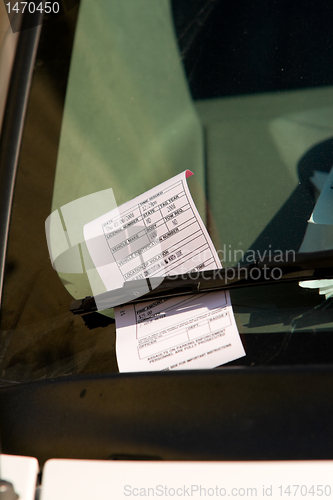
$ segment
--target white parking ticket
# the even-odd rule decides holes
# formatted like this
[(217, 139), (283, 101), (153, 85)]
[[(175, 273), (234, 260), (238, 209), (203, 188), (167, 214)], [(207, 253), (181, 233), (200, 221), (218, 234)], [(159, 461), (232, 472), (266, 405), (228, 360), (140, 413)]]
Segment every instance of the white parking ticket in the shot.
[(228, 292), (221, 291), (207, 294), (185, 296), (132, 305), (116, 308), (117, 340), (116, 348), (118, 364), (120, 371), (142, 371), (188, 369), (211, 368), (241, 357), (245, 354), (235, 322)]
[(107, 289), (111, 290), (122, 286), (124, 282), (136, 279), (185, 273), (194, 269), (215, 269), (220, 267), (220, 262), (217, 254), (193, 201), (185, 179), (193, 173), (186, 171), (165, 182), (89, 223), (84, 226), (84, 237), (92, 259)]
[[(221, 267), (217, 253), (192, 199), (185, 179), (192, 173), (187, 170), (84, 226), (84, 236), (92, 259), (107, 289), (111, 290), (122, 286), (125, 281), (147, 278), (149, 288), (149, 278), (166, 276), (211, 269), (217, 269)], [(237, 329), (228, 292), (217, 292), (213, 294), (205, 294), (145, 303), (138, 305), (129, 304), (115, 310), (117, 333), (117, 358), (120, 371), (134, 371), (211, 368), (238, 358), (245, 354)]]

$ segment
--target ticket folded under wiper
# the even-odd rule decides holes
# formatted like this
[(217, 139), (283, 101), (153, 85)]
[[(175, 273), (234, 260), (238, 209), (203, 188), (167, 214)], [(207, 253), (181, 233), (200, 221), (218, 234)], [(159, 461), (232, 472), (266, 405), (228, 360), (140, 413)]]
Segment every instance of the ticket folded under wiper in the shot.
[[(217, 253), (193, 201), (185, 179), (193, 173), (185, 171), (84, 226), (84, 236), (90, 255), (107, 290), (119, 288), (128, 281), (147, 278), (147, 289), (141, 293), (150, 292), (152, 282), (157, 286), (166, 275), (184, 274), (195, 271), (219, 269), (221, 265)], [(228, 292), (221, 291), (213, 294), (180, 297), (115, 308), (117, 335), (116, 351), (120, 371), (138, 371), (207, 368), (214, 367), (241, 357), (245, 354), (237, 329)], [(95, 304), (99, 310), (97, 295)], [(118, 304), (124, 304), (124, 296)]]

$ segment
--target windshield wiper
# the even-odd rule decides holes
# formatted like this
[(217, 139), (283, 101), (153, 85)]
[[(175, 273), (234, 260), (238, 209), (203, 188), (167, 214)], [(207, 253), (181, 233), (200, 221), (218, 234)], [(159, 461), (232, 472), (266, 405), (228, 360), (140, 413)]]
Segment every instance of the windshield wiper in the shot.
[(163, 277), (155, 277), (125, 282), (122, 287), (99, 295), (86, 297), (82, 299), (72, 301), (70, 309), (73, 314), (83, 314), (111, 308), (128, 303), (136, 303), (184, 295), (210, 292), (248, 286), (254, 286), (273, 283), (280, 283), (333, 278), (333, 250), (304, 253), (289, 252), (279, 256), (279, 262), (272, 262), (272, 258), (268, 257), (247, 265), (238, 264), (234, 267), (213, 270), (199, 271), (192, 271), (186, 274)]

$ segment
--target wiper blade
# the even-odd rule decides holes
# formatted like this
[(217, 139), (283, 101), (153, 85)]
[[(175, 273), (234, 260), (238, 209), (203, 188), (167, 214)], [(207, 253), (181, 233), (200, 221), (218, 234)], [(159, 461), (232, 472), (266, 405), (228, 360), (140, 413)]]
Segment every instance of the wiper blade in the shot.
[(279, 262), (272, 262), (272, 257), (266, 257), (248, 265), (239, 264), (234, 267), (213, 270), (195, 271), (186, 274), (163, 277), (155, 277), (127, 282), (120, 288), (94, 296), (72, 301), (70, 309), (73, 314), (83, 314), (108, 309), (127, 303), (137, 303), (191, 294), (196, 294), (249, 286), (254, 286), (273, 283), (280, 283), (333, 278), (333, 250), (304, 253), (289, 252), (279, 256)]

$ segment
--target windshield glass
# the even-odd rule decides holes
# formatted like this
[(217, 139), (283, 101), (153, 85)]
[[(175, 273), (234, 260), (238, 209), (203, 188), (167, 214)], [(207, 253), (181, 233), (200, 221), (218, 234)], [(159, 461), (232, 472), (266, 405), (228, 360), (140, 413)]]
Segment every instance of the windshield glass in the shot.
[[(72, 301), (104, 290), (96, 276), (70, 267), (51, 263), (45, 232), (45, 220), (69, 204), (111, 189), (117, 207), (188, 169), (195, 175), (187, 180), (195, 204), (224, 267), (270, 257), (278, 264), (282, 252), (317, 251), (333, 248), (329, 199), (323, 198), (332, 166), (333, 136), (333, 45), (329, 2), (231, 2), (208, 0), (138, 0), (132, 3), (83, 0), (57, 19), (45, 17), (34, 71), (16, 183), (7, 255), (1, 317), (1, 379), (6, 383), (85, 373), (109, 373), (118, 371), (115, 348), (116, 327), (112, 310), (75, 317), (69, 310)], [(231, 291), (231, 303), (246, 355), (223, 366), (329, 363), (333, 320), (330, 282), (301, 287), (297, 282), (288, 284), (270, 284)], [(75, 219), (84, 224), (114, 208), (111, 201), (101, 204), (77, 203)], [(68, 223), (58, 216), (66, 233), (70, 234)], [(85, 260), (80, 246), (78, 259)]]

